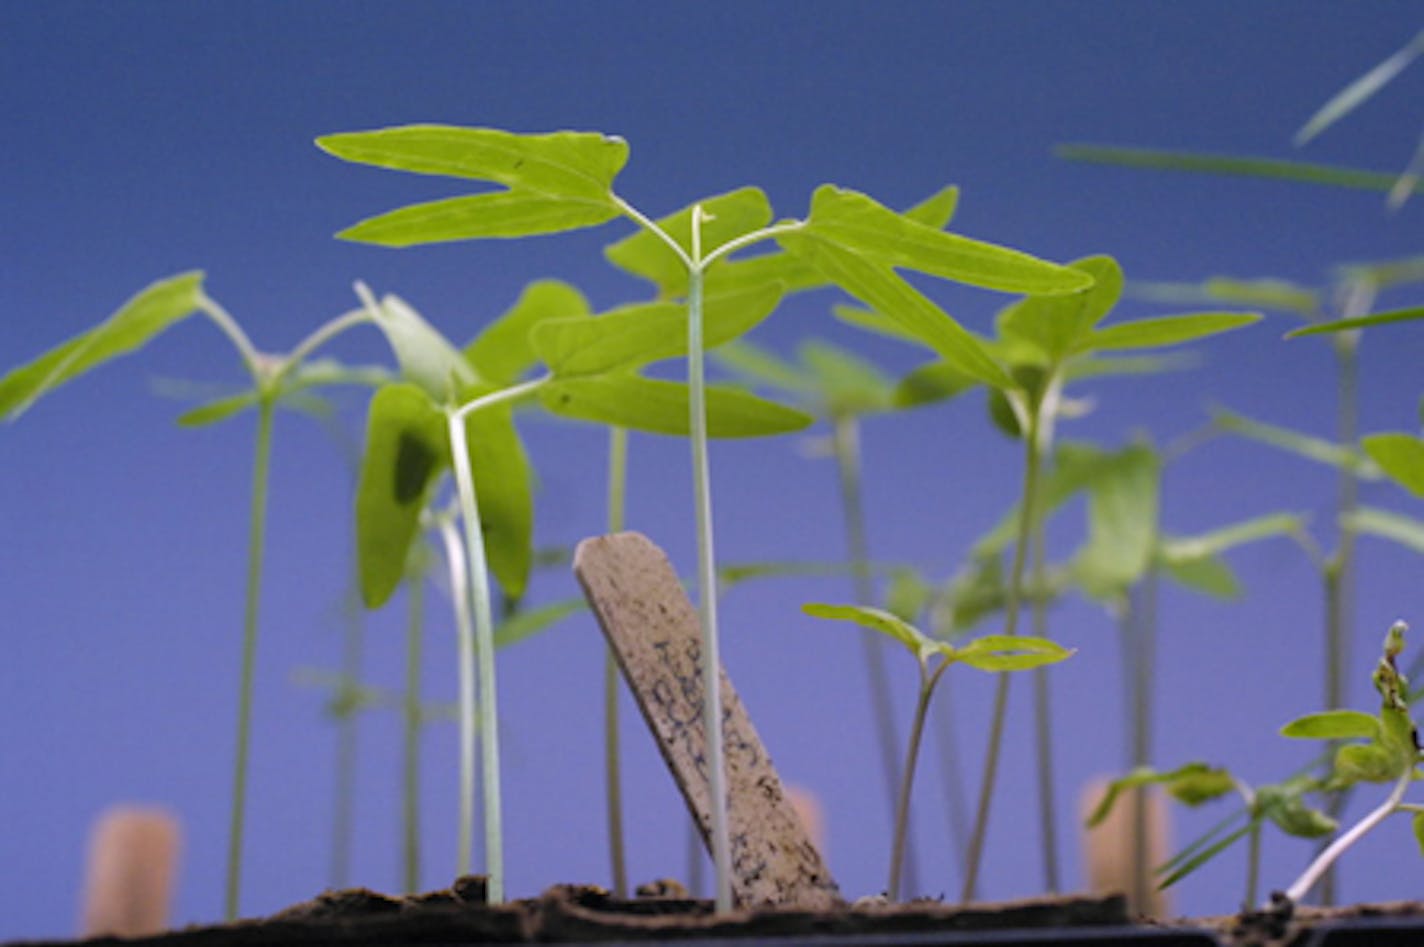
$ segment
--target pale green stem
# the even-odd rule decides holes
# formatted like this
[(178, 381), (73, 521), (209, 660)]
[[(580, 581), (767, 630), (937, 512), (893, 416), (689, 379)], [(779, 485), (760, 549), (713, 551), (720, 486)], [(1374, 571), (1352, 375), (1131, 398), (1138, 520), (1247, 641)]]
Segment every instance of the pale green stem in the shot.
[(284, 357), (280, 366), (271, 378), (274, 383), (296, 368), (310, 355), (321, 346), (343, 332), (358, 325), (375, 322), (368, 308), (350, 311), (325, 323), (300, 342)]
[[(838, 469), (842, 508), (857, 603), (864, 607), (875, 605), (862, 496), (858, 422), (852, 414), (832, 418), (832, 443)], [(862, 636), (873, 720), (875, 724), (887, 799), (891, 804), (893, 817), (897, 788), (902, 784), (895, 748), (899, 743), (893, 718), (891, 691), (884, 657), (886, 643), (879, 635)], [(913, 888), (916, 884), (915, 859), (912, 836), (906, 843), (909, 847), (904, 856), (907, 883)]]
[(1399, 806), (1414, 776), (1414, 768), (1410, 765), (1397, 781), (1387, 799), (1348, 830), (1340, 835), (1312, 862), (1301, 876), (1286, 892), (1286, 897), (1293, 902), (1299, 902), (1333, 863), (1362, 837), (1395, 811)]
[[(619, 707), (619, 672), (611, 646), (605, 648), (604, 699), (606, 817), (614, 896), (625, 899), (628, 894), (622, 800)], [(624, 530), (628, 435), (625, 429), (611, 426), (609, 434), (608, 507), (608, 531), (611, 535)]]
[[(1047, 668), (1041, 667), (1033, 671), (1035, 725), (1040, 829), (1045, 890), (1054, 895), (1060, 890), (1059, 865), (1056, 824), (1056, 801), (1054, 785), (1051, 695)], [(1047, 638), (1047, 599), (1041, 592), (1046, 585), (1045, 568), (1045, 538), (1042, 522), (1035, 524), (1030, 544), (1032, 585), (1035, 590), (1031, 613), (1033, 635)]]
[(231, 922), (238, 917), (239, 907), (247, 778), (262, 566), (269, 479), (274, 403), (272, 397), (264, 391), (260, 400), (254, 459), (249, 527), (248, 553), (235, 760), (229, 837), (225, 899), (225, 918)]
[(911, 794), (925, 721), (935, 685), (949, 665), (949, 661), (943, 661), (932, 673), (927, 671), (924, 665), (920, 665), (921, 684), (911, 727), (896, 808), (887, 896), (890, 901), (899, 901), (902, 869), (906, 853)]
[(404, 703), (403, 841), (404, 887), (406, 892), (412, 894), (420, 891), (420, 798), (419, 783), (420, 741), (423, 722), (421, 672), (423, 657), (423, 630), (424, 580), (422, 575), (414, 574), (407, 579), (407, 661)]
[(762, 240), (771, 239), (781, 234), (793, 232), (802, 229), (805, 225), (804, 221), (788, 221), (745, 234), (725, 243), (701, 258), (701, 268), (705, 271), (709, 265), (719, 259)]
[[(472, 604), (475, 630), (475, 661), (478, 678), (479, 715), (477, 723), (480, 731), (488, 904), (500, 904), (505, 901), (502, 832), (502, 808), (492, 611), (487, 563), (475, 484), (469, 461), (464, 415), (480, 406), (510, 399), (492, 395), (468, 404), (449, 414), (449, 433), (469, 575), (469, 591)], [(520, 387), (530, 389), (538, 383), (532, 382)], [(505, 395), (513, 389), (497, 394)]]
[(1261, 822), (1257, 821), (1251, 827), (1248, 837), (1248, 859), (1246, 885), (1246, 898), (1244, 905), (1248, 906), (1257, 902), (1259, 883), (1259, 871), (1261, 848)]
[[(354, 791), (357, 761), (357, 722), (360, 715), (348, 704), (339, 720), (336, 765), (336, 788), (333, 812), (332, 885), (339, 890), (349, 886), (352, 834), (354, 822)], [(353, 600), (359, 595), (353, 584), (345, 607), (346, 619), (342, 666), (341, 689), (356, 688), (361, 670), (364, 630), (359, 602)]]
[(198, 306), (229, 339), (237, 350), (246, 368), (260, 388), (264, 372), (265, 361), (235, 319), (215, 300), (203, 293), (199, 293)]
[(458, 529), (448, 518), (441, 518), (439, 527), (446, 555), (451, 595), (455, 611), (457, 636), (457, 675), (458, 679), (460, 747), (457, 853), (457, 876), (471, 872), (475, 790), (475, 750), (478, 737), (476, 733), (474, 635), (470, 613), (467, 564)]
[[(1030, 403), (1027, 407), (1026, 463), (1015, 549), (1005, 605), (1005, 635), (1017, 635), (1023, 579), (1027, 554), (1037, 515), (1038, 484), (1041, 461), (1040, 431), (1042, 424), (1043, 405)], [(975, 898), (1004, 734), (1010, 674), (1000, 674), (996, 682), (988, 745), (973, 830), (970, 839), (966, 872), (961, 893), (961, 902), (968, 903)]]

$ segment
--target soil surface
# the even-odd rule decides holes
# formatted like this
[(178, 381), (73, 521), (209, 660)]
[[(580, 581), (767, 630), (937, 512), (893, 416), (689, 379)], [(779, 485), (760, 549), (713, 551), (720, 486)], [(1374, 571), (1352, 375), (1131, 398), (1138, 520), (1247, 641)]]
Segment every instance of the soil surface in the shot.
[[(447, 889), (406, 897), (391, 897), (365, 889), (330, 891), (268, 917), (215, 926), (194, 926), (146, 938), (16, 942), (5, 947), (55, 947), (80, 943), (88, 947), (247, 947), (251, 945), (367, 945), (519, 943), (594, 943), (698, 940), (716, 942), (729, 940), (846, 943), (985, 944), (1117, 943), (1227, 945), (1234, 947), (1313, 947), (1318, 944), (1424, 944), (1424, 903), (1405, 902), (1326, 909), (1288, 906), (1231, 917), (1174, 922), (1133, 921), (1121, 896), (1052, 897), (962, 907), (928, 899), (891, 905), (875, 898), (817, 911), (784, 908), (737, 911), (718, 917), (710, 901), (691, 899), (676, 881), (643, 886), (635, 899), (618, 899), (600, 887), (559, 885), (539, 897), (487, 906), (483, 877), (466, 876)], [(1386, 925), (1360, 940), (1321, 938), (1332, 922)]]

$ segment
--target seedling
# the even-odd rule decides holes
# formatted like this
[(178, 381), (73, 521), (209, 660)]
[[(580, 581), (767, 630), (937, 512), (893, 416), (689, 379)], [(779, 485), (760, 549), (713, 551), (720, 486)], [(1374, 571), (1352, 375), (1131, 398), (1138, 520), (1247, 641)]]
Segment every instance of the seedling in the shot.
[(902, 867), (907, 836), (910, 798), (926, 715), (935, 688), (943, 674), (953, 664), (960, 662), (983, 671), (1002, 672), (1038, 668), (1064, 660), (1074, 652), (1048, 639), (1029, 636), (990, 635), (957, 646), (931, 638), (890, 612), (861, 606), (814, 603), (803, 606), (803, 611), (815, 617), (850, 621), (889, 637), (903, 645), (915, 658), (919, 668), (919, 692), (912, 721), (896, 806), (887, 895), (892, 900), (899, 900)]

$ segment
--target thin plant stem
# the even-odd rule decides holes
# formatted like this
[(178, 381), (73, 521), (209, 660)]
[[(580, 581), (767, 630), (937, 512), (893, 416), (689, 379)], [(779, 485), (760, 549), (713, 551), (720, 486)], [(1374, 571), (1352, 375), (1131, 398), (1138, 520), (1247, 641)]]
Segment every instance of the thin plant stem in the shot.
[(198, 306), (230, 341), (238, 351), (244, 366), (260, 386), (265, 360), (236, 321), (220, 303), (203, 293), (199, 293)]
[(941, 764), (941, 780), (945, 794), (945, 803), (950, 832), (950, 838), (955, 864), (964, 864), (968, 832), (966, 805), (958, 767), (959, 753), (955, 730), (955, 720), (950, 704), (953, 691), (941, 697), (940, 704), (942, 708), (936, 729), (939, 735), (939, 756)]
[(235, 761), (230, 821), (225, 898), (225, 916), (230, 922), (238, 917), (239, 908), (246, 793), (262, 567), (270, 468), (273, 421), (275, 402), (270, 393), (263, 391), (258, 407), (258, 426), (255, 445), (249, 525), (248, 556), (245, 597)]
[(421, 572), (412, 571), (407, 580), (407, 664), (403, 708), (404, 730), (403, 807), (403, 861), (404, 889), (408, 894), (420, 891), (420, 742), (423, 719), (421, 674), (423, 658), (424, 606), (424, 578)]
[(370, 323), (374, 321), (369, 308), (364, 307), (343, 314), (330, 320), (315, 330), (293, 348), (285, 357), (273, 377), (273, 383), (297, 367), (315, 350), (341, 333), (355, 326)]
[[(870, 559), (866, 534), (861, 474), (858, 422), (852, 414), (832, 418), (832, 444), (838, 471), (843, 515), (857, 604), (866, 607), (874, 605)], [(864, 635), (862, 641), (872, 712), (880, 754), (887, 801), (891, 806), (894, 819), (897, 789), (902, 783), (894, 748), (899, 745), (894, 719), (890, 684), (885, 662), (886, 641), (875, 635)], [(913, 889), (917, 887), (915, 855), (911, 836), (904, 854), (906, 883)]]
[[(1035, 401), (1030, 396), (1027, 413), (1027, 431), (1024, 439), (1026, 455), (1025, 470), (1015, 548), (1005, 606), (1005, 635), (1017, 635), (1024, 573), (1028, 549), (1037, 516), (1038, 485), (1041, 462), (1040, 432), (1042, 428), (1043, 401)], [(1010, 674), (1002, 674), (997, 676), (987, 751), (973, 830), (970, 839), (965, 876), (961, 892), (961, 902), (968, 903), (975, 898), (1004, 734)]]
[[(505, 898), (502, 833), (502, 808), (492, 611), (487, 563), (475, 484), (470, 466), (464, 415), (484, 403), (494, 403), (509, 399), (488, 396), (450, 413), (449, 433), (469, 575), (468, 591), (473, 609), (475, 666), (478, 676), (479, 713), (477, 723), (480, 734), (488, 904), (502, 904)], [(497, 394), (506, 395), (512, 388)]]
[(904, 776), (900, 784), (896, 808), (889, 876), (887, 887), (887, 899), (898, 902), (900, 895), (902, 870), (906, 854), (911, 793), (925, 721), (935, 685), (950, 663), (944, 660), (933, 672), (928, 672), (922, 663), (920, 667), (921, 684), (909, 737), (903, 769)]
[[(1150, 766), (1151, 758), (1151, 690), (1155, 662), (1156, 608), (1157, 577), (1155, 571), (1150, 571), (1130, 594), (1122, 623), (1125, 662), (1124, 675), (1129, 682), (1129, 770)], [(1131, 834), (1132, 898), (1139, 911), (1144, 911), (1151, 898), (1148, 813), (1149, 791), (1146, 787), (1137, 787), (1131, 792)]]
[(703, 273), (700, 262), (701, 205), (695, 205), (692, 212), (693, 268), (689, 271), (688, 314), (688, 365), (693, 476), (698, 544), (698, 600), (702, 633), (702, 665), (704, 694), (703, 723), (705, 731), (711, 817), (712, 851), (716, 877), (715, 903), (719, 914), (732, 911), (730, 838), (723, 737), (715, 552), (710, 486), (703, 337)]
[[(354, 706), (343, 702), (342, 714), (338, 721), (337, 751), (335, 765), (335, 797), (333, 809), (332, 886), (338, 889), (346, 888), (349, 884), (358, 742), (357, 721), (359, 716)], [(354, 582), (349, 591), (343, 610), (345, 614), (341, 689), (354, 688), (360, 676), (364, 647), (364, 625), (357, 587)]]
[(1414, 777), (1414, 768), (1411, 764), (1396, 782), (1389, 795), (1383, 803), (1364, 817), (1348, 830), (1340, 835), (1318, 855), (1296, 882), (1287, 889), (1286, 896), (1291, 902), (1298, 902), (1306, 894), (1337, 859), (1363, 836), (1399, 808), (1405, 793)]
[[(1034, 670), (1034, 703), (1040, 828), (1045, 889), (1049, 894), (1056, 894), (1060, 888), (1060, 879), (1056, 821), (1056, 802), (1054, 786), (1051, 695), (1047, 667)], [(1034, 525), (1031, 541), (1031, 581), (1036, 593), (1031, 606), (1033, 634), (1039, 637), (1047, 637), (1047, 598), (1037, 592), (1046, 585), (1045, 570), (1045, 537), (1042, 522)]]
[(1247, 906), (1257, 903), (1259, 886), (1259, 870), (1260, 866), (1262, 822), (1258, 820), (1252, 824), (1248, 837), (1247, 869), (1246, 884), (1246, 898), (1243, 904)]
[[(621, 780), (619, 701), (620, 696), (618, 667), (611, 647), (606, 647), (604, 667), (604, 702), (606, 811), (609, 852), (614, 896), (626, 899), (628, 892)], [(613, 534), (624, 530), (628, 435), (624, 428), (611, 427), (609, 437), (608, 499), (608, 533)]]
[(446, 556), (451, 595), (456, 616), (460, 749), (457, 854), (457, 875), (467, 874), (471, 871), (475, 789), (475, 750), (477, 741), (475, 699), (474, 634), (470, 612), (467, 565), (458, 529), (449, 518), (443, 516), (438, 524)]

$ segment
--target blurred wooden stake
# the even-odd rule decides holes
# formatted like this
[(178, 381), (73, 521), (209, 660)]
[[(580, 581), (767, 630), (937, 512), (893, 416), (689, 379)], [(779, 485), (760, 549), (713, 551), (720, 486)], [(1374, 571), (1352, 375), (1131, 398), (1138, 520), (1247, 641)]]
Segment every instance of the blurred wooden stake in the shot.
[(786, 795), (802, 824), (807, 834), (818, 851), (825, 857), (827, 852), (825, 821), (823, 809), (818, 796), (810, 790), (799, 786), (787, 784), (785, 788)]
[[(1167, 893), (1157, 889), (1152, 869), (1168, 858), (1168, 815), (1165, 802), (1159, 791), (1138, 789), (1124, 792), (1104, 821), (1095, 828), (1085, 830), (1084, 843), (1090, 888), (1100, 894), (1121, 893), (1127, 896), (1129, 914), (1161, 918), (1171, 917), (1171, 902)], [(1083, 824), (1102, 798), (1109, 781), (1106, 777), (1090, 781), (1080, 797), (1080, 824)], [(1145, 845), (1140, 842), (1134, 828), (1138, 806), (1144, 804)]]
[(161, 810), (117, 805), (103, 813), (92, 829), (86, 876), (81, 935), (85, 937), (108, 935), (135, 937), (157, 934), (168, 930), (171, 899), (181, 834), (176, 818)]

